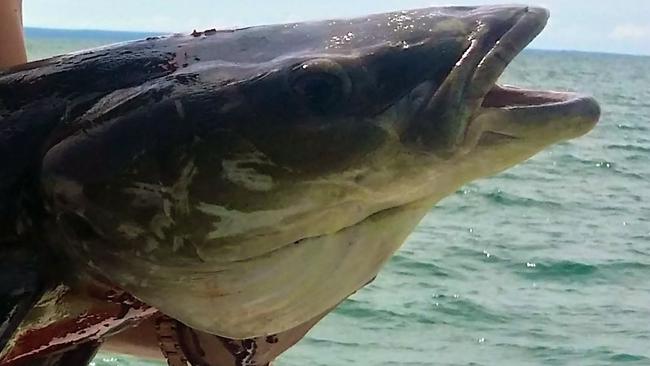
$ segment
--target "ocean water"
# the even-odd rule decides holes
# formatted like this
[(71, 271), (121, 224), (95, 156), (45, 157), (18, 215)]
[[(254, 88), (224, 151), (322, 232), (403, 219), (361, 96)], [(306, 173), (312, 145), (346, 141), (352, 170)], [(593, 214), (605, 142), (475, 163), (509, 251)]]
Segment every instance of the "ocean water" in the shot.
[[(372, 284), (357, 293), (321, 322), (306, 338), (277, 361), (278, 366), (400, 365), (409, 366), (432, 365), (650, 365), (650, 57), (540, 51), (527, 51), (510, 66), (502, 82), (530, 87), (581, 91), (596, 96), (603, 108), (602, 122), (586, 137), (550, 148), (527, 162), (497, 176), (469, 184), (436, 206)], [(28, 44), (31, 59), (55, 54), (124, 40), (125, 35), (68, 35), (64, 33), (53, 36), (31, 35)], [(95, 366), (136, 365), (159, 365), (147, 361), (101, 353), (95, 360)]]

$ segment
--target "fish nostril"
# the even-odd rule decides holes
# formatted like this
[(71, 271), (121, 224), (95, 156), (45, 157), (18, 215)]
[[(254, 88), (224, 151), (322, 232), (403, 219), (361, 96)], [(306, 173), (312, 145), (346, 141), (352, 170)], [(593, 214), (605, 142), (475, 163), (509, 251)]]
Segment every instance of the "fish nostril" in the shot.
[(90, 241), (100, 239), (101, 236), (88, 220), (88, 219), (79, 214), (75, 213), (66, 212), (59, 215), (58, 220), (66, 235), (75, 240), (82, 241)]

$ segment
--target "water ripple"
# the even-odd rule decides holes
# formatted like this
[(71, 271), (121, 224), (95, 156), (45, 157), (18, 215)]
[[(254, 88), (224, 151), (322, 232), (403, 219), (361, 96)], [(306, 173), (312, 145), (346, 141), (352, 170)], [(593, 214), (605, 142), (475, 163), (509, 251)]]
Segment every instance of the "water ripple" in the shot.
[(482, 194), (483, 197), (487, 198), (490, 202), (506, 206), (518, 206), (531, 207), (529, 206), (548, 207), (561, 208), (562, 204), (548, 200), (544, 201), (526, 197), (522, 197), (515, 194), (505, 192), (501, 190), (497, 190), (489, 193)]

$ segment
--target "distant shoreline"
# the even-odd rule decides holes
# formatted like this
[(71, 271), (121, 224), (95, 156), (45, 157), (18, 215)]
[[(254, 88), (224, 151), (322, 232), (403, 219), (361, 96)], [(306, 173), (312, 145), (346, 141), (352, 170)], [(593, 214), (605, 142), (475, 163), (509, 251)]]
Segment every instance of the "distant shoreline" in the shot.
[[(143, 39), (149, 37), (173, 34), (173, 32), (166, 33), (162, 32), (130, 31), (118, 31), (82, 29), (61, 29), (33, 27), (25, 27), (25, 34), (27, 38), (54, 39), (91, 40), (105, 40), (111, 43)], [(649, 55), (623, 53), (603, 52), (576, 50), (548, 49), (529, 48), (524, 52), (550, 52), (587, 54), (607, 56), (615, 56), (638, 57), (647, 58)]]
[(103, 39), (112, 40), (135, 40), (155, 36), (163, 35), (169, 33), (151, 32), (141, 32), (119, 31), (93, 30), (52, 29), (48, 28), (25, 27), (25, 36), (28, 38), (54, 38), (77, 39), (88, 39), (99, 40)]

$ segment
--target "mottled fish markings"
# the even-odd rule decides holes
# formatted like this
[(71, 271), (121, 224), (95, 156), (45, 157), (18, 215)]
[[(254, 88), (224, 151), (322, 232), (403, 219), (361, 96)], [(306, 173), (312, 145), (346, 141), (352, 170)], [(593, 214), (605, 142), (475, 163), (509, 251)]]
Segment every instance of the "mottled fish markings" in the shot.
[(235, 185), (239, 185), (251, 191), (270, 191), (273, 187), (273, 180), (271, 176), (259, 172), (258, 168), (266, 165), (271, 166), (275, 165), (262, 152), (251, 152), (234, 156), (230, 159), (227, 159), (222, 162), (222, 166), (224, 178)]
[(371, 281), (431, 207), (469, 181), (498, 173), (532, 156), (549, 145), (586, 134), (596, 124), (601, 110), (592, 98), (573, 93), (528, 90), (496, 84), (508, 63), (544, 28), (549, 14), (543, 9), (518, 6), (493, 7), (442, 7), (374, 15), (353, 19), (264, 26), (224, 31), (210, 30), (127, 43), (36, 62), (0, 74), (0, 155), (13, 157), (0, 166), (0, 245), (0, 250), (11, 251), (25, 243), (38, 243), (29, 249), (46, 257), (55, 252), (61, 263), (90, 279), (108, 281), (190, 328), (230, 340), (239, 365), (252, 364), (261, 351), (290, 346), (334, 306)]

